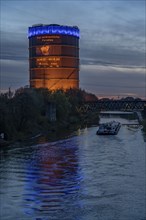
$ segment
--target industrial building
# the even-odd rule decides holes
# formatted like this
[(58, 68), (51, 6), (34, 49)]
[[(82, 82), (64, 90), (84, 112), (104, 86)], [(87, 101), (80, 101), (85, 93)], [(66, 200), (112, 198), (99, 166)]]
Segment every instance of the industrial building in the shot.
[(40, 24), (36, 24), (38, 25), (34, 25), (28, 29), (29, 47), (29, 61), (30, 83), (30, 88), (47, 88), (51, 90), (62, 89), (76, 88), (77, 90), (79, 87), (79, 28), (75, 26), (63, 26), (55, 24), (46, 25)]

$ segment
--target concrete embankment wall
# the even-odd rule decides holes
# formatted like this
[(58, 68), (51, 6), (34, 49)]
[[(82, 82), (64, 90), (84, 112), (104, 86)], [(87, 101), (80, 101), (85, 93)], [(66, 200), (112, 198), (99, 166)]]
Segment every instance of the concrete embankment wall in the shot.
[(143, 119), (142, 116), (141, 112), (136, 111), (135, 113), (137, 116), (139, 123), (140, 124), (142, 124)]

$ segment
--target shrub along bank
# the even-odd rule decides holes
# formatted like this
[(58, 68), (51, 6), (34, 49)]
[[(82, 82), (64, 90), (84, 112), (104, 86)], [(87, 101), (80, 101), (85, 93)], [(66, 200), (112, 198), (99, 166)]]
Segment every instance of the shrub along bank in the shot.
[(146, 135), (146, 106), (143, 112), (142, 111), (143, 121), (143, 130)]
[[(53, 92), (46, 89), (28, 89), (21, 88), (16, 91), (15, 94), (10, 93), (0, 94), (0, 133), (4, 133), (4, 139), (9, 141), (12, 140), (22, 140), (30, 137), (39, 133), (49, 133), (58, 131), (64, 129), (73, 130), (80, 127), (87, 126), (93, 124), (98, 124), (99, 118), (97, 113), (81, 113), (77, 111), (77, 107), (81, 104), (88, 99), (93, 100), (97, 99), (95, 95), (87, 93), (83, 90), (70, 89), (64, 92), (63, 90), (58, 90)], [(50, 121), (48, 117), (47, 112), (48, 103), (52, 103), (51, 102), (55, 103), (56, 109), (56, 121)]]

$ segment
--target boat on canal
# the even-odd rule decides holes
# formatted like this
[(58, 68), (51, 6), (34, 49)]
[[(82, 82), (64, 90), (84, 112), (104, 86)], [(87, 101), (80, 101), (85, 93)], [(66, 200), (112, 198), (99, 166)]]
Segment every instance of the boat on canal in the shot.
[(114, 135), (118, 134), (119, 130), (121, 126), (121, 123), (120, 122), (112, 121), (110, 122), (109, 122), (101, 124), (100, 125), (96, 133), (98, 135)]

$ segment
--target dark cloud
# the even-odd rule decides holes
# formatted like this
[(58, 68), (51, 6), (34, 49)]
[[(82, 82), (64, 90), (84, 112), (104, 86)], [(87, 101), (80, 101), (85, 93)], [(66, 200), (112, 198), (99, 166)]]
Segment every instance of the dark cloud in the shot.
[(19, 34), (11, 32), (2, 32), (1, 35), (1, 57), (5, 60), (27, 60), (28, 58), (28, 40), (26, 36), (27, 35), (23, 33)]
[(121, 74), (120, 68), (115, 68), (92, 66), (92, 69), (91, 67), (87, 65), (83, 65), (82, 67), (81, 65), (80, 78), (80, 84), (81, 88), (85, 89), (86, 88), (89, 92), (94, 91), (97, 96), (102, 96), (103, 94), (107, 96), (111, 94), (111, 95), (116, 96), (122, 96), (132, 95), (136, 97), (137, 96), (145, 97), (146, 88), (145, 87), (145, 75), (144, 71), (141, 73), (139, 73), (138, 68), (133, 74), (133, 71), (128, 69), (128, 68), (124, 71)]
[(0, 89), (3, 90), (8, 89), (6, 88), (11, 87), (13, 89), (19, 88), (19, 87), (23, 86), (28, 85), (29, 79), (29, 73), (28, 62), (25, 60), (22, 61), (18, 60), (1, 60), (1, 72), (0, 77), (1, 85), (0, 83), (1, 88)]
[(143, 52), (133, 50), (129, 50), (125, 48), (107, 45), (99, 46), (95, 45), (97, 46), (86, 45), (86, 47), (84, 43), (83, 47), (81, 42), (80, 56), (81, 62), (81, 64), (97, 64), (110, 65), (133, 66), (145, 66), (145, 57)]

